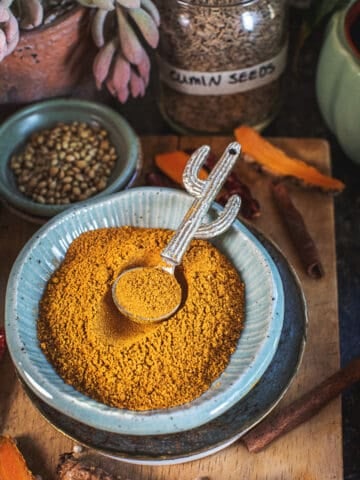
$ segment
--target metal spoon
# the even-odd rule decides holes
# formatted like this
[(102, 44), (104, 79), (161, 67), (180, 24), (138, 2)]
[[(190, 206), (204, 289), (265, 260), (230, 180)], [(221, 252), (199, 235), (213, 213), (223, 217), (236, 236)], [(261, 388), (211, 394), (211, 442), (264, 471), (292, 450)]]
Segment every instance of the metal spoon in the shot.
[[(160, 253), (164, 264), (154, 267), (139, 267), (128, 269), (121, 273), (114, 283), (112, 289), (113, 300), (120, 312), (134, 321), (140, 323), (148, 323), (157, 322), (168, 318), (176, 312), (181, 302), (181, 287), (179, 283), (174, 281), (175, 267), (179, 265), (190, 243), (193, 238), (209, 239), (226, 231), (234, 221), (239, 211), (241, 200), (238, 195), (232, 195), (228, 200), (223, 210), (216, 219), (206, 224), (200, 224), (222, 187), (230, 171), (233, 168), (242, 148), (236, 141), (228, 145), (220, 159), (216, 164), (206, 180), (199, 179), (199, 172), (210, 151), (210, 147), (206, 145), (199, 148), (191, 156), (183, 172), (183, 183), (187, 191), (194, 197), (194, 201), (185, 215), (180, 225), (171, 238), (168, 244)], [(141, 275), (150, 268), (157, 269), (157, 277), (160, 269), (162, 273), (161, 281), (168, 282), (167, 287), (172, 288), (174, 301), (172, 305), (167, 305), (166, 311), (161, 314), (140, 315), (139, 312), (131, 311), (120, 301), (117, 291), (123, 281), (127, 281), (126, 275)], [(146, 285), (141, 284), (141, 289), (147, 289)], [(134, 304), (138, 305), (137, 300), (142, 301), (135, 298)]]

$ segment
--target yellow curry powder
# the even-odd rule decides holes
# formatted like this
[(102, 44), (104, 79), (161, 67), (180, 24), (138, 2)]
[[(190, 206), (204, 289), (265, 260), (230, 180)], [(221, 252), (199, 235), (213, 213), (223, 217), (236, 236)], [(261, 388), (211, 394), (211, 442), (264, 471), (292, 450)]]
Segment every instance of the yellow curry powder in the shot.
[(201, 240), (193, 240), (178, 269), (186, 283), (185, 298), (179, 310), (166, 321), (148, 324), (135, 323), (120, 314), (112, 301), (111, 286), (122, 270), (141, 265), (154, 266), (159, 264), (161, 251), (168, 242), (173, 232), (167, 230), (123, 227), (100, 229), (83, 233), (71, 244), (61, 265), (51, 278), (41, 301), (38, 322), (38, 336), (42, 350), (64, 380), (82, 393), (111, 406), (135, 410), (147, 410), (172, 407), (186, 403), (200, 396), (225, 369), (235, 348), (243, 326), (244, 306), (244, 287), (237, 272), (224, 255), (208, 242)]
[(142, 267), (125, 271), (120, 277), (116, 284), (115, 293), (115, 298), (122, 310), (131, 315), (131, 317), (137, 321), (147, 322), (167, 316), (171, 313), (180, 305), (182, 294), (180, 285), (175, 276), (160, 268), (148, 267)]

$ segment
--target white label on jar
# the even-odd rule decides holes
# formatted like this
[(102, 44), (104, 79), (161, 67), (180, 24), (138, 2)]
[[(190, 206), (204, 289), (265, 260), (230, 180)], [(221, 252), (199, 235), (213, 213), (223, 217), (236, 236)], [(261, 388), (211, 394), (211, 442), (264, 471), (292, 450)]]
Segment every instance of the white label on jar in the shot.
[(278, 55), (262, 63), (243, 69), (229, 71), (207, 72), (185, 70), (176, 68), (159, 57), (159, 68), (161, 80), (175, 90), (186, 94), (195, 95), (225, 95), (248, 91), (265, 85), (277, 79), (283, 72), (286, 66), (287, 46), (286, 44)]

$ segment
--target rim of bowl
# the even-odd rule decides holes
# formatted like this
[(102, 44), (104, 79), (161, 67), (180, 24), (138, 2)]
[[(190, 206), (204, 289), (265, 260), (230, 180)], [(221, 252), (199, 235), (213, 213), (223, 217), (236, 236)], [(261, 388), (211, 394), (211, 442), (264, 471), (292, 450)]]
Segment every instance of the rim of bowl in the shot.
[[(0, 153), (2, 143), (8, 143), (7, 134), (17, 123), (25, 121), (35, 115), (48, 112), (65, 113), (72, 111), (89, 114), (88, 123), (97, 122), (106, 129), (106, 125), (111, 125), (114, 130), (118, 129), (127, 152), (125, 167), (117, 177), (112, 180), (110, 175), (110, 182), (105, 189), (89, 198), (81, 201), (63, 205), (40, 204), (25, 196), (16, 188), (9, 187), (6, 180), (6, 176), (13, 176), (9, 166), (9, 161), (11, 154), (1, 161), (0, 170), (0, 193), (9, 204), (22, 211), (30, 214), (46, 218), (51, 217), (70, 208), (80, 206), (92, 199), (98, 199), (122, 189), (133, 182), (133, 179), (141, 168), (143, 159), (140, 139), (126, 119), (116, 111), (105, 105), (85, 100), (60, 98), (39, 102), (35, 104), (21, 109), (6, 120), (0, 126)], [(13, 146), (12, 153), (26, 138), (24, 137)], [(66, 121), (60, 117), (49, 124)], [(42, 129), (50, 128), (45, 126), (36, 129), (32, 132)]]

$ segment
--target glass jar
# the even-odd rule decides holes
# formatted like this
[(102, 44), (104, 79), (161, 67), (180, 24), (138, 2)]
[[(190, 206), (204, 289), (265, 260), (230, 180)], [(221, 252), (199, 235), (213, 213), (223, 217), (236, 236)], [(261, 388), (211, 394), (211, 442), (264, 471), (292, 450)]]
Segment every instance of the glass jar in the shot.
[(279, 109), (281, 96), (281, 82), (286, 63), (287, 43), (287, 27), (286, 0), (183, 0), (156, 0), (161, 18), (158, 58), (160, 82), (159, 103), (162, 114), (171, 126), (181, 133), (228, 133), (241, 124), (246, 124), (261, 130), (273, 119)]

